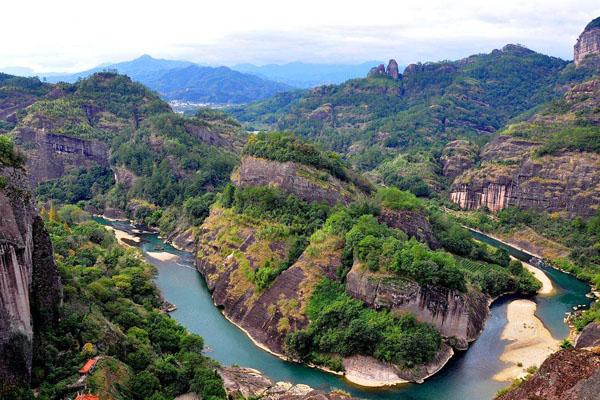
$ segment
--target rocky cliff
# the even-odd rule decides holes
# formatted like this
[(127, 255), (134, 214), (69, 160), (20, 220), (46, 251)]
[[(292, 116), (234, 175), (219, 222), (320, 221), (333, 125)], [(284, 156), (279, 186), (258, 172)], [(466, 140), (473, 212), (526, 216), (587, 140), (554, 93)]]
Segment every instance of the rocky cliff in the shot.
[(0, 351), (0, 382), (8, 384), (28, 384), (31, 374), (32, 358), (36, 344), (36, 331), (42, 326), (47, 326), (57, 320), (62, 296), (62, 288), (58, 271), (54, 263), (50, 239), (34, 206), (27, 179), (24, 173), (18, 168), (0, 166), (0, 177), (3, 183), (0, 187)]
[(600, 16), (589, 23), (579, 37), (574, 47), (574, 61), (576, 66), (579, 66), (595, 58), (600, 55)]
[(589, 144), (595, 141), (591, 137), (600, 125), (600, 113), (597, 105), (600, 100), (600, 80), (593, 79), (571, 87), (560, 102), (536, 114), (526, 121), (510, 126), (484, 146), (480, 154), (481, 164), (466, 170), (455, 178), (451, 188), (450, 199), (464, 209), (486, 208), (494, 212), (510, 206), (535, 209), (550, 212), (562, 212), (570, 216), (593, 216), (600, 201), (600, 154)]
[(306, 201), (313, 202), (324, 202), (330, 205), (340, 202), (346, 204), (364, 197), (364, 193), (354, 185), (336, 178), (325, 172), (309, 166), (295, 162), (279, 162), (251, 156), (244, 156), (238, 169), (232, 176), (232, 183), (236, 186), (242, 187), (249, 186), (267, 186), (276, 187), (288, 193), (293, 194)]
[(214, 207), (210, 214), (201, 227), (198, 248), (197, 268), (205, 278), (216, 305), (222, 308), (226, 316), (247, 331), (254, 340), (276, 353), (283, 353), (283, 340), (288, 331), (305, 328), (308, 322), (304, 309), (315, 286), (323, 276), (335, 279), (337, 269), (341, 263), (341, 255), (343, 243), (339, 238), (331, 237), (320, 243), (311, 243), (296, 262), (277, 277), (267, 289), (259, 290), (252, 281), (252, 276), (268, 259), (275, 263), (284, 259), (290, 250), (285, 239), (270, 235), (266, 237), (265, 232), (278, 230), (281, 226), (264, 222), (251, 221), (235, 213), (231, 210)]
[(340, 391), (325, 392), (314, 389), (304, 384), (298, 384), (294, 385), (288, 382), (280, 382), (274, 383), (258, 371), (249, 368), (231, 367), (217, 369), (218, 374), (222, 377), (226, 391), (230, 398), (237, 399), (241, 398), (246, 399), (281, 400), (337, 400), (352, 399), (349, 395)]
[(386, 208), (383, 208), (377, 217), (378, 221), (392, 228), (401, 230), (406, 233), (409, 237), (413, 237), (418, 240), (426, 244), (432, 249), (437, 249), (441, 247), (432, 230), (432, 228), (426, 216), (422, 213), (417, 211), (399, 210), (394, 210)]
[(368, 306), (378, 309), (383, 308), (402, 313), (413, 313), (418, 320), (433, 324), (448, 341), (459, 350), (468, 348), (468, 343), (476, 339), (482, 331), (489, 312), (488, 306), (490, 298), (482, 293), (471, 290), (465, 293), (454, 291), (441, 287), (422, 287), (416, 283), (390, 274), (371, 272), (359, 264), (355, 264), (346, 277), (346, 290), (352, 296), (365, 302)]
[(456, 140), (449, 143), (444, 147), (440, 160), (443, 166), (442, 174), (452, 180), (473, 166), (477, 160), (478, 156), (477, 148), (471, 143), (465, 140)]
[(575, 347), (583, 349), (584, 348), (591, 348), (600, 346), (600, 323), (593, 322), (584, 327), (584, 328), (581, 332), (577, 338)]
[(87, 140), (49, 132), (44, 129), (35, 129), (28, 127), (24, 127), (17, 130), (17, 142), (20, 147), (27, 150), (28, 157), (27, 168), (33, 186), (45, 181), (62, 177), (68, 170), (81, 167), (87, 168), (97, 165), (109, 166), (109, 145), (97, 140)]
[(540, 399), (549, 400), (596, 400), (600, 391), (600, 354), (598, 350), (592, 351), (576, 349), (568, 349), (555, 353), (545, 360), (537, 372), (530, 378), (515, 389), (496, 398), (496, 400), (536, 400)]

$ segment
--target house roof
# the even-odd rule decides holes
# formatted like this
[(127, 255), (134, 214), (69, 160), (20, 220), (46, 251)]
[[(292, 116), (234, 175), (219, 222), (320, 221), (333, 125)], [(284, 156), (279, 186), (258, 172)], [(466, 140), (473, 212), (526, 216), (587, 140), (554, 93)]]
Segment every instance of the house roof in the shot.
[(75, 400), (99, 400), (99, 396), (92, 394), (78, 394)]
[(79, 373), (84, 374), (85, 374), (89, 373), (92, 368), (93, 368), (97, 361), (96, 357), (91, 359), (89, 359), (85, 364), (79, 371)]

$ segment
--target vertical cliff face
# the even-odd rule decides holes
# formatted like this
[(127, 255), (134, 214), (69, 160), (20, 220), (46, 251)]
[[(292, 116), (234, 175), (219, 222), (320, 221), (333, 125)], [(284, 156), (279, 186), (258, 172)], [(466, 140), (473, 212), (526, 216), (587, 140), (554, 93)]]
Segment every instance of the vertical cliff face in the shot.
[(476, 339), (482, 330), (489, 311), (488, 307), (489, 297), (479, 292), (470, 291), (466, 293), (454, 291), (441, 287), (422, 287), (414, 282), (390, 275), (379, 273), (373, 273), (356, 263), (346, 277), (346, 291), (353, 297), (363, 301), (369, 306), (376, 309), (384, 308), (403, 313), (413, 313), (418, 320), (433, 324), (444, 337), (451, 338), (453, 345), (460, 349), (466, 349), (469, 342)]
[(579, 37), (574, 47), (574, 61), (576, 66), (579, 66), (585, 62), (588, 58), (593, 58), (600, 55), (600, 16), (589, 23)]
[(105, 166), (109, 166), (109, 145), (97, 140), (87, 140), (48, 132), (44, 129), (34, 129), (27, 127), (16, 129), (16, 136), (20, 147), (27, 150), (27, 168), (33, 186), (45, 181), (62, 177), (70, 169), (81, 167), (88, 168), (98, 164)]
[(59, 275), (53, 259), (51, 242), (42, 221), (34, 207), (26, 176), (18, 169), (0, 166), (0, 176), (4, 183), (0, 188), (0, 378), (0, 382), (8, 384), (28, 384), (31, 373), (31, 366), (35, 343), (35, 334), (39, 327), (54, 323), (58, 318), (62, 295), (62, 288)]
[(541, 110), (526, 121), (509, 126), (503, 133), (498, 135), (483, 147), (480, 156), (481, 164), (465, 170), (453, 180), (449, 198), (464, 209), (486, 208), (494, 212), (509, 206), (551, 212), (561, 212), (569, 216), (590, 216), (596, 213), (597, 205), (600, 201), (600, 153), (587, 143), (594, 139), (583, 139), (589, 135), (600, 126), (600, 109), (596, 106), (600, 101), (600, 80), (596, 78), (573, 86), (565, 94), (558, 106)]
[(323, 202), (333, 205), (339, 202), (346, 204), (365, 197), (364, 193), (354, 185), (343, 181), (313, 167), (294, 162), (280, 162), (249, 156), (245, 156), (242, 160), (238, 170), (232, 175), (232, 183), (238, 187), (257, 186), (267, 186), (276, 187), (285, 192), (293, 194), (306, 201), (313, 202)]

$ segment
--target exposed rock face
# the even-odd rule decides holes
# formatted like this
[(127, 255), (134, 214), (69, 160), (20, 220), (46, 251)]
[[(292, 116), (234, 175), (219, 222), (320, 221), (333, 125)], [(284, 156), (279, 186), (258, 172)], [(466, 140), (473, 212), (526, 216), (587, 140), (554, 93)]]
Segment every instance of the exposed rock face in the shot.
[(87, 168), (99, 164), (108, 167), (109, 146), (102, 142), (94, 140), (85, 140), (58, 134), (48, 133), (43, 129), (33, 129), (25, 127), (18, 129), (16, 140), (20, 148), (26, 149), (27, 159), (27, 168), (33, 186), (48, 180), (60, 178), (69, 169), (81, 167)]
[(10, 384), (28, 384), (31, 374), (32, 359), (35, 345), (34, 334), (39, 327), (54, 323), (58, 318), (62, 294), (62, 288), (58, 271), (54, 263), (50, 239), (34, 206), (26, 176), (19, 170), (8, 167), (0, 167), (0, 175), (6, 179), (6, 187), (0, 189), (0, 348), (0, 382)]
[(267, 289), (260, 291), (250, 279), (250, 275), (259, 268), (268, 260), (283, 260), (289, 250), (285, 239), (267, 239), (257, 233), (264, 227), (244, 221), (226, 210), (213, 207), (211, 214), (205, 221), (201, 228), (198, 246), (197, 268), (205, 278), (216, 305), (223, 308), (225, 315), (248, 332), (253, 339), (275, 353), (283, 353), (283, 340), (288, 331), (305, 328), (308, 322), (304, 309), (315, 286), (323, 276), (335, 279), (337, 269), (340, 265), (343, 242), (337, 238), (332, 237), (317, 245), (310, 245), (293, 265), (278, 276)]
[(425, 215), (414, 211), (394, 210), (383, 208), (377, 218), (379, 222), (385, 224), (390, 227), (404, 231), (409, 237), (413, 237), (422, 242), (428, 244), (429, 248), (436, 249), (441, 247), (434, 235), (431, 227)]
[(600, 392), (600, 356), (598, 352), (576, 349), (558, 351), (544, 361), (539, 370), (528, 380), (522, 384), (518, 388), (498, 397), (497, 400), (593, 400), (597, 399)]
[(128, 189), (132, 187), (135, 183), (138, 177), (130, 170), (123, 166), (113, 166), (113, 170), (116, 183), (122, 185)]
[(576, 343), (576, 348), (589, 348), (596, 347), (600, 346), (600, 323), (590, 323), (584, 328), (578, 337)]
[[(346, 378), (352, 382), (365, 386), (388, 386), (409, 382), (423, 383), (425, 379), (433, 375), (443, 368), (452, 357), (454, 353), (453, 349), (445, 343), (442, 343), (441, 347), (433, 359), (426, 364), (418, 365), (413, 368), (401, 368), (396, 365), (383, 362), (368, 356), (356, 355), (344, 358), (343, 362)], [(377, 385), (373, 385), (374, 382), (380, 383)]]
[(352, 399), (347, 395), (338, 391), (327, 393), (317, 390), (303, 384), (294, 385), (287, 382), (280, 382), (274, 383), (269, 379), (256, 370), (248, 368), (232, 367), (220, 368), (217, 371), (223, 380), (226, 391), (230, 398), (258, 399), (275, 400), (335, 400)]
[(413, 313), (418, 320), (433, 324), (444, 337), (452, 338), (453, 345), (460, 349), (466, 349), (469, 342), (475, 340), (482, 330), (489, 312), (489, 297), (479, 292), (471, 291), (464, 293), (454, 291), (441, 287), (422, 287), (416, 283), (388, 274), (369, 272), (371, 271), (356, 263), (346, 277), (346, 290), (353, 297), (364, 301), (367, 305), (376, 309), (385, 308), (406, 313)]
[(379, 65), (371, 68), (368, 74), (369, 77), (380, 76), (384, 76), (386, 73), (385, 68), (386, 67), (382, 64)]
[(278, 162), (250, 156), (244, 156), (237, 172), (232, 175), (232, 183), (237, 187), (258, 186), (267, 186), (276, 187), (288, 193), (293, 194), (306, 201), (315, 202), (323, 202), (333, 205), (337, 203), (348, 204), (364, 195), (353, 185), (342, 181), (324, 172), (312, 167), (293, 162)]
[(579, 37), (574, 47), (574, 61), (576, 66), (579, 66), (585, 62), (588, 57), (600, 56), (600, 16), (589, 23)]
[(473, 166), (478, 158), (477, 149), (473, 144), (465, 140), (456, 140), (447, 144), (444, 148), (440, 160), (443, 166), (443, 175), (447, 177), (451, 180)]
[(187, 229), (176, 229), (167, 239), (175, 248), (192, 253), (195, 253), (196, 247), (195, 231), (192, 227)]
[[(540, 157), (533, 157), (533, 150), (537, 147), (532, 142), (510, 136), (500, 135), (483, 148), (481, 159), (488, 162), (476, 169), (470, 169), (455, 179), (450, 196), (451, 200), (465, 209), (476, 209), (485, 207), (494, 212), (510, 206), (554, 212), (564, 211), (570, 215), (590, 216), (594, 214), (596, 205), (600, 202), (600, 193), (597, 189), (600, 184), (600, 155), (595, 153), (577, 152), (568, 152)], [(493, 161), (504, 160), (504, 164)]]
[(393, 59), (390, 59), (386, 70), (386, 75), (395, 80), (399, 79), (400, 76), (397, 62)]

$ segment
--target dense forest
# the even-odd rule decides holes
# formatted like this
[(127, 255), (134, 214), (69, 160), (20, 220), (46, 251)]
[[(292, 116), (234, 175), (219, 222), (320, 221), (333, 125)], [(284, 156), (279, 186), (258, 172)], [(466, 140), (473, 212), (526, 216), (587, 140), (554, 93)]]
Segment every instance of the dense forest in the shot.
[[(45, 224), (53, 243), (55, 258), (64, 287), (64, 301), (59, 326), (43, 328), (39, 338), (41, 351), (34, 355), (32, 386), (40, 388), (38, 399), (54, 399), (72, 395), (81, 388), (75, 384), (79, 377), (78, 371), (89, 358), (100, 356), (96, 369), (87, 378), (87, 387), (102, 398), (129, 399), (167, 399), (192, 391), (201, 394), (203, 399), (226, 399), (221, 377), (214, 371), (218, 364), (201, 354), (204, 346), (202, 337), (190, 333), (161, 310), (162, 300), (153, 281), (155, 273), (153, 267), (143, 261), (136, 250), (118, 245), (113, 235), (102, 226), (92, 220), (90, 215), (76, 206), (68, 205), (60, 208), (41, 209)], [(1, 394), (3, 399), (17, 399), (34, 398), (31, 391), (15, 391)]]

